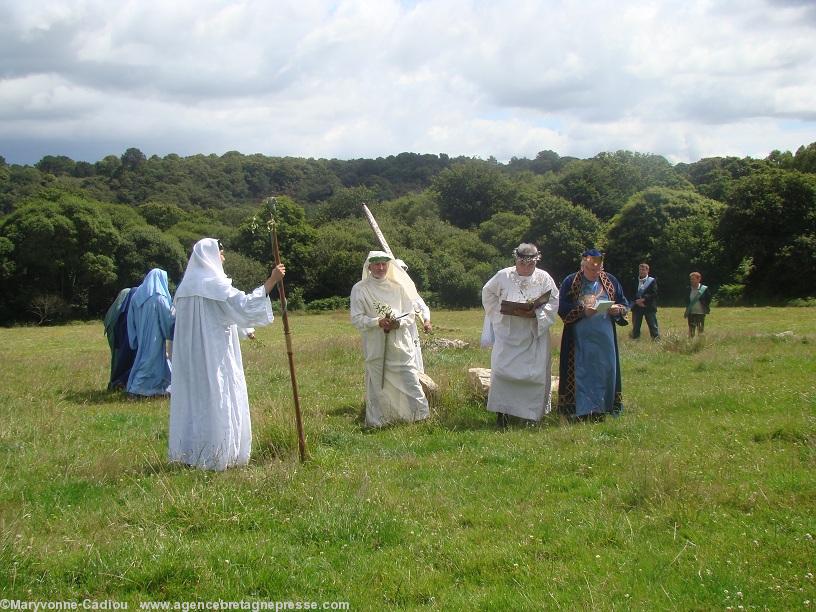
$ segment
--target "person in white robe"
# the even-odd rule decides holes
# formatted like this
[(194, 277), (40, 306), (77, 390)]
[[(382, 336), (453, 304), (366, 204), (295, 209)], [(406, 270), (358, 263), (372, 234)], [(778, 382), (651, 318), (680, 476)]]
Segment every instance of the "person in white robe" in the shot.
[[(417, 298), (415, 299), (413, 304), (415, 316), (421, 319), (424, 331), (429, 334), (432, 330), (431, 317), (430, 309), (421, 296), (417, 294)], [(418, 331), (418, 325), (409, 327), (415, 348), (415, 359), (417, 367), (420, 373), (424, 373), (424, 362), (422, 354), (420, 339)], [(408, 266), (402, 259), (395, 259), (394, 263), (408, 273)]]
[[(482, 346), (492, 346), (490, 390), (488, 395), (487, 410), (497, 413), (497, 422), (500, 427), (506, 427), (509, 416), (536, 421), (551, 410), (551, 364), (550, 329), (556, 319), (559, 301), (558, 288), (551, 276), (545, 271), (535, 266), (541, 257), (536, 246), (523, 242), (514, 251), (515, 265), (501, 270), (483, 286), (482, 300), (485, 311), (485, 321)], [(502, 306), (502, 300), (530, 306), (514, 310)]]
[(414, 314), (414, 302), (418, 296), (413, 282), (399, 266), (392, 264), (392, 257), (382, 251), (371, 251), (366, 259), (362, 272), (362, 278), (352, 289), (350, 300), (351, 323), (361, 332), (365, 363), (366, 405), (365, 426), (378, 427), (397, 422), (411, 422), (429, 417), (429, 406), (422, 389), (416, 364), (415, 351), (411, 327), (416, 325)]
[(236, 289), (223, 270), (224, 251), (217, 239), (205, 238), (196, 243), (184, 275), (175, 295), (176, 322), (172, 357), (173, 383), (171, 398), (169, 432), (169, 460), (200, 468), (220, 471), (232, 466), (246, 465), (249, 461), (251, 444), (251, 425), (247, 390), (239, 341), (239, 327), (245, 337), (252, 332), (251, 326), (264, 326), (273, 322), (274, 316), (268, 295), (286, 273), (283, 264), (276, 266), (264, 283), (249, 294)]

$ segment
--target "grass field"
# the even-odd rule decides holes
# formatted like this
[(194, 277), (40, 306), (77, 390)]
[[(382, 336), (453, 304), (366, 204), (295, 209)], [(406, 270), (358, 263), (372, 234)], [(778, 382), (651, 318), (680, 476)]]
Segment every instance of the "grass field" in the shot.
[[(816, 608), (816, 317), (813, 308), (714, 309), (702, 341), (687, 341), (681, 309), (660, 310), (663, 343), (620, 338), (625, 412), (602, 423), (571, 425), (551, 416), (539, 426), (500, 430), (466, 383), (468, 367), (489, 367), (489, 352), (477, 346), (483, 316), (480, 311), (434, 312), (436, 335), (470, 341), (470, 348), (424, 352), (427, 372), (441, 385), (442, 397), (429, 422), (371, 431), (362, 429), (363, 369), (358, 336), (345, 313), (289, 317), (311, 461), (298, 463), (291, 394), (281, 321), (259, 331), (257, 343), (242, 344), (253, 418), (253, 457), (249, 467), (210, 474), (167, 464), (168, 400), (133, 402), (105, 391), (110, 357), (100, 323), (0, 330), (0, 591), (4, 598), (27, 600), (121, 600), (181, 600), (346, 601), (355, 609), (806, 609)], [(561, 324), (553, 330), (556, 353)]]

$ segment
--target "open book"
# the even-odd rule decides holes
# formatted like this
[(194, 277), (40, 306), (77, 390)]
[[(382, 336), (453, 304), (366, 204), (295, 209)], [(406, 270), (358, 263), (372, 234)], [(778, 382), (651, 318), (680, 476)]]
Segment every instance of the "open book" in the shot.
[(598, 300), (595, 305), (595, 309), (598, 314), (604, 314), (608, 311), (611, 306), (615, 304), (615, 302), (608, 300)]
[(535, 309), (545, 304), (549, 301), (551, 290), (548, 290), (535, 300), (528, 302), (517, 302), (506, 300), (502, 300), (500, 308), (500, 313), (505, 315), (518, 316), (525, 316), (529, 317)]

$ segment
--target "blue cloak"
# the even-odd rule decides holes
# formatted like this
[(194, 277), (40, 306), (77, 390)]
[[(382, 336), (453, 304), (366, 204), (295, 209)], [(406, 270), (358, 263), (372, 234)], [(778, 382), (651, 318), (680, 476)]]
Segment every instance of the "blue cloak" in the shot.
[[(618, 414), (623, 408), (620, 363), (615, 320), (607, 314), (597, 314), (592, 317), (586, 317), (581, 299), (582, 290), (588, 282), (580, 271), (568, 276), (562, 283), (560, 289), (559, 315), (565, 323), (561, 340), (559, 371), (558, 411), (569, 417), (582, 417), (607, 413)], [(629, 308), (629, 304), (617, 279), (612, 275), (601, 271), (599, 278), (599, 296)]]

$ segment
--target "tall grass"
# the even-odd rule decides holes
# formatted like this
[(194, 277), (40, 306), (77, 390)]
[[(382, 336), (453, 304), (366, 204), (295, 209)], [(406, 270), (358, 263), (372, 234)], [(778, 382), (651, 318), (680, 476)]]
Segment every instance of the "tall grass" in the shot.
[[(660, 309), (662, 343), (620, 337), (625, 405), (623, 416), (602, 423), (570, 425), (551, 415), (537, 427), (516, 426), (500, 432), (467, 382), (468, 367), (489, 367), (489, 352), (477, 346), (482, 321), (480, 311), (434, 312), (437, 335), (469, 341), (469, 348), (425, 352), (426, 369), (443, 390), (429, 422), (370, 431), (363, 429), (363, 371), (358, 337), (345, 312), (290, 317), (311, 461), (298, 463), (287, 358), (280, 322), (259, 331), (257, 343), (242, 344), (253, 418), (253, 458), (248, 468), (211, 473), (171, 466), (166, 461), (168, 400), (132, 402), (104, 391), (110, 359), (100, 323), (0, 330), (0, 589), (5, 597), (28, 599), (236, 599), (350, 601), (354, 609), (413, 608), (446, 609), (683, 609), (738, 608), (799, 609), (816, 606), (816, 318), (811, 308), (719, 309), (708, 318), (705, 337), (689, 341), (680, 309)], [(552, 332), (556, 357), (560, 329)]]

